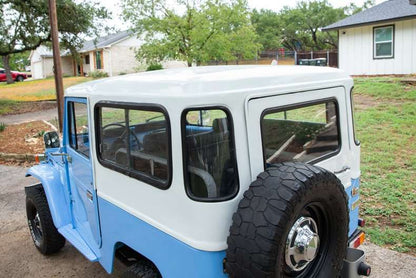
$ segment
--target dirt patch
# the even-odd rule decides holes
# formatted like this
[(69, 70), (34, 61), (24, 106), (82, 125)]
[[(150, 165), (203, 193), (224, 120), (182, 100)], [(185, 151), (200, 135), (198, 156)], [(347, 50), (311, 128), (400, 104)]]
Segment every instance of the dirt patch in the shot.
[(357, 110), (365, 110), (367, 109), (376, 107), (380, 105), (387, 105), (385, 104), (399, 106), (403, 105), (403, 101), (401, 100), (391, 99), (385, 100), (376, 98), (368, 95), (360, 94), (355, 94), (354, 97), (354, 108)]
[(378, 104), (382, 103), (375, 98), (367, 95), (357, 94), (355, 95), (354, 96), (354, 105), (355, 109), (360, 110), (364, 110), (380, 105)]
[(3, 116), (10, 115), (15, 115), (19, 114), (26, 113), (41, 111), (46, 110), (53, 109), (57, 107), (56, 101), (38, 101), (36, 102), (19, 102), (14, 105), (12, 110), (4, 114)]
[(42, 153), (44, 150), (43, 133), (51, 130), (51, 127), (42, 121), (35, 121), (26, 123), (6, 126), (5, 130), (0, 133), (0, 152), (3, 153), (27, 154), (31, 154)]

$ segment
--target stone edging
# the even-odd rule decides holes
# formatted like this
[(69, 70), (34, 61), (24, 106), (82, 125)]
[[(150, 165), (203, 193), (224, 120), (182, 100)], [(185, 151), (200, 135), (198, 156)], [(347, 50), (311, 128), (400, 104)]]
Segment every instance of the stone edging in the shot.
[[(0, 151), (0, 160), (2, 160), (8, 162), (34, 162), (36, 154), (23, 154), (5, 153), (1, 153)], [(48, 121), (42, 120), (44, 123), (51, 127), (52, 130), (57, 131), (58, 131), (56, 127)]]
[(0, 160), (6, 161), (9, 162), (34, 162), (35, 160), (35, 155), (33, 154), (18, 154), (0, 153)]

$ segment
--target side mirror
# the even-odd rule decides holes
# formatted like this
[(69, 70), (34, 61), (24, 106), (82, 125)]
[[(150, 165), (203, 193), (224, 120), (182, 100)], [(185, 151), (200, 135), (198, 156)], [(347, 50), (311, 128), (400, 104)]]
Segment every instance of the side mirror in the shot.
[(58, 133), (55, 131), (49, 131), (51, 132), (46, 132), (43, 137), (44, 139), (45, 149), (54, 148), (59, 148), (60, 146), (60, 142)]

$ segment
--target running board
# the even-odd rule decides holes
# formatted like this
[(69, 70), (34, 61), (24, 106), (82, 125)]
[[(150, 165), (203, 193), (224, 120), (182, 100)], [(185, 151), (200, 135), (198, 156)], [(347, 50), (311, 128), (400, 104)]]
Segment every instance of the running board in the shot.
[(57, 230), (77, 249), (89, 260), (93, 262), (94, 262), (98, 261), (98, 257), (96, 255), (81, 237), (79, 233), (74, 229), (73, 229), (71, 224), (62, 227)]

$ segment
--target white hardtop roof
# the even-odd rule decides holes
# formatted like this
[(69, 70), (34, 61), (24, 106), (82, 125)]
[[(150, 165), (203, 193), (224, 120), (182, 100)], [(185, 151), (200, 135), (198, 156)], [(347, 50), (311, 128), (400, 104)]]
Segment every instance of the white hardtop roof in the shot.
[(158, 98), (166, 97), (173, 98), (213, 96), (220, 96), (225, 93), (232, 93), (236, 94), (249, 91), (261, 89), (310, 84), (315, 86), (319, 84), (323, 86), (327, 83), (341, 83), (351, 79), (346, 73), (340, 70), (328, 67), (298, 66), (266, 66), (213, 66), (172, 69), (138, 73), (102, 79), (84, 83), (74, 86), (66, 90), (66, 96), (81, 97), (91, 96), (112, 97), (116, 96), (121, 102), (123, 97)]

